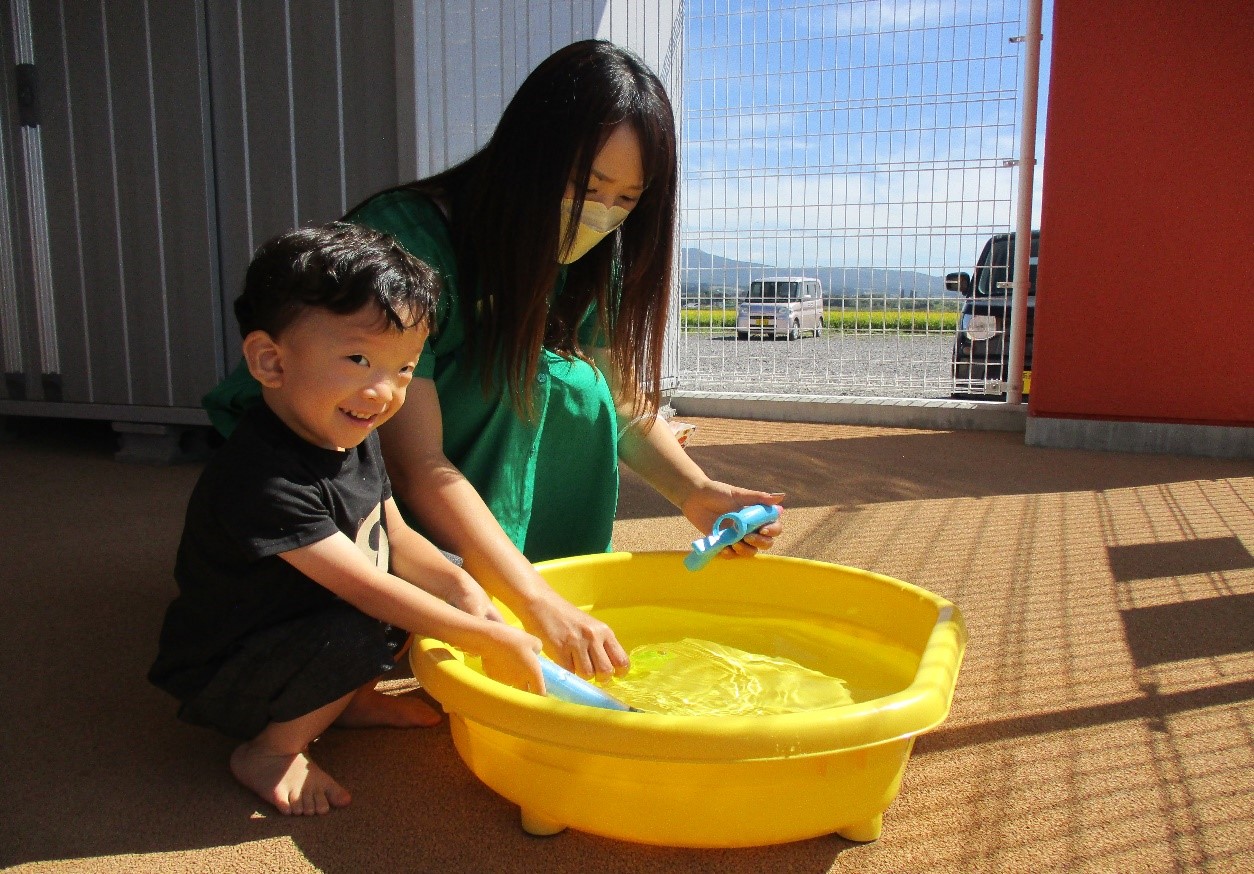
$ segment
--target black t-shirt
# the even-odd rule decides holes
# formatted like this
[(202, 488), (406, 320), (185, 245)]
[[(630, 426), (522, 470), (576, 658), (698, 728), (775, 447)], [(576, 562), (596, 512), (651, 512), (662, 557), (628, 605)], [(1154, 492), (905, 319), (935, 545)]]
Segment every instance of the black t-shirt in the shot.
[(321, 609), (338, 600), (336, 595), (296, 570), (278, 554), (320, 541), (342, 531), (382, 569), (388, 568), (388, 543), (382, 503), (392, 494), (374, 431), (359, 446), (346, 451), (328, 450), (312, 445), (295, 434), (263, 402), (247, 413), (231, 436), (207, 464), (191, 495), (175, 566), (179, 593), (168, 609), (160, 638), (159, 654), (149, 676), (154, 683), (182, 699), (199, 691), (242, 639), (255, 632)]

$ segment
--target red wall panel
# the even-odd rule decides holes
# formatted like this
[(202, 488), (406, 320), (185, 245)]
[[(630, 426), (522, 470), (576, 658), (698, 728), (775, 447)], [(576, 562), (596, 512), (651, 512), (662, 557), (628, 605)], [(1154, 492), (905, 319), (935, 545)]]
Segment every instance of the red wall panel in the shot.
[(1037, 304), (1030, 415), (1209, 424), (1254, 424), (1254, 55), (1254, 0), (1208, 0), (1204, 3), (1055, 0), (1043, 190), (1039, 282), (1047, 291)]

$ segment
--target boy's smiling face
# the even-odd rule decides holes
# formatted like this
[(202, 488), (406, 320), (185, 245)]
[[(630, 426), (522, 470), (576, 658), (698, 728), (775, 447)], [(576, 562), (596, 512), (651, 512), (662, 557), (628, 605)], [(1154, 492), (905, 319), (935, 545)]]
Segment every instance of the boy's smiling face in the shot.
[(262, 331), (255, 331), (243, 340), (250, 369), (261, 384), (267, 404), (299, 437), (321, 448), (344, 450), (358, 445), (401, 407), (428, 332), (424, 324), (401, 332), (390, 325), (379, 309), (369, 305), (352, 314), (341, 315), (313, 306), (275, 338)]

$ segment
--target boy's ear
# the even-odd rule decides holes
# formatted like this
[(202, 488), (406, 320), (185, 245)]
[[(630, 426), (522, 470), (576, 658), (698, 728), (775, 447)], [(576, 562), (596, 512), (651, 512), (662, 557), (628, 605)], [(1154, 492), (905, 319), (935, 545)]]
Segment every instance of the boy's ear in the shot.
[(282, 385), (283, 370), (281, 350), (277, 342), (264, 330), (255, 330), (246, 335), (242, 342), (242, 351), (251, 375), (264, 387), (276, 388)]

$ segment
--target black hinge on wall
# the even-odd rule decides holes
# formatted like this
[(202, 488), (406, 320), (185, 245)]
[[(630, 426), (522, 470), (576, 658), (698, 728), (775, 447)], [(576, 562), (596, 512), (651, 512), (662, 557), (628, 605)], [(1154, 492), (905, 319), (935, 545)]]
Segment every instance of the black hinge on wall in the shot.
[(17, 97), (20, 125), (27, 127), (39, 127), (39, 101), (38, 78), (37, 70), (34, 64), (23, 63), (16, 65), (16, 77)]

